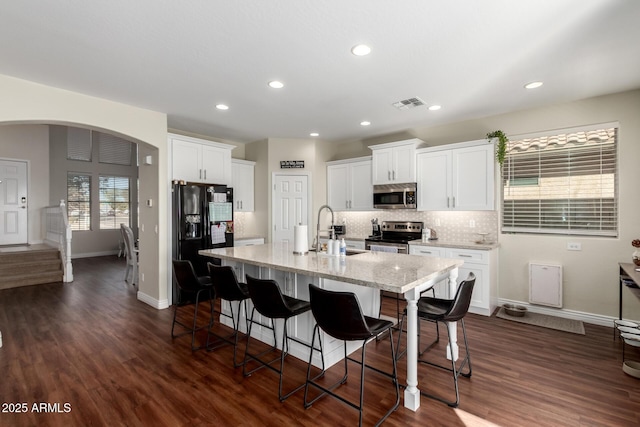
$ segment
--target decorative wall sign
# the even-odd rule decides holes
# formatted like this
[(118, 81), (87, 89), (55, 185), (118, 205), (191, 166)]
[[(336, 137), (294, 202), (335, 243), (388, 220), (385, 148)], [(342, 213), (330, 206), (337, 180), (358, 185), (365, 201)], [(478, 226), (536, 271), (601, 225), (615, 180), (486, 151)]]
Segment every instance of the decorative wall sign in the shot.
[(282, 169), (297, 168), (304, 168), (304, 160), (288, 160), (286, 161), (280, 161), (280, 168)]

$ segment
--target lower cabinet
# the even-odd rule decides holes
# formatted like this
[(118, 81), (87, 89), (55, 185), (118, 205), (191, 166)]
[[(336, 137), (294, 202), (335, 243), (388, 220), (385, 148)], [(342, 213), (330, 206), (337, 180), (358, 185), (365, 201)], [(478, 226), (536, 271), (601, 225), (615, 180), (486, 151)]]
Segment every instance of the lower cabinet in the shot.
[[(380, 306), (380, 293), (377, 289), (301, 274), (239, 262), (223, 260), (223, 265), (231, 266), (234, 270), (239, 281), (246, 281), (246, 274), (256, 278), (276, 280), (283, 294), (296, 298), (309, 301), (309, 283), (325, 289), (355, 292), (364, 314), (368, 316), (376, 316)], [(289, 319), (287, 327), (289, 335), (309, 344), (312, 340), (315, 321), (310, 311)], [(326, 369), (344, 359), (343, 342), (335, 339), (322, 332), (322, 345)], [(251, 327), (251, 336), (270, 345), (274, 344), (272, 331), (254, 323)], [(309, 348), (291, 339), (288, 350), (291, 355), (300, 359), (306, 363), (309, 359)], [(320, 255), (320, 262), (335, 266), (336, 274), (342, 268), (339, 257)], [(283, 321), (277, 319), (276, 324), (277, 347), (282, 348)], [(361, 346), (362, 342), (347, 342), (347, 349), (348, 355)], [(239, 327), (242, 332), (247, 332), (244, 314), (244, 309), (241, 310)], [(312, 364), (320, 368), (322, 358), (319, 352), (315, 350)], [(222, 311), (228, 315), (231, 311), (230, 302), (222, 301)], [(222, 315), (219, 320), (223, 324), (233, 328), (232, 320)], [(254, 321), (267, 324), (271, 322), (255, 312)], [(253, 306), (251, 300), (247, 300), (247, 316), (251, 316)], [(233, 310), (236, 314), (238, 304), (234, 302)]]
[[(464, 265), (459, 268), (458, 283), (468, 277), (469, 273), (473, 273), (476, 277), (471, 303), (470, 312), (487, 316), (491, 316), (497, 305), (497, 249), (489, 250), (481, 250), (437, 247), (425, 245), (410, 245), (410, 254), (415, 255), (460, 259), (464, 261)], [(448, 287), (444, 281), (437, 284), (434, 288), (437, 298), (453, 298), (455, 295), (448, 295)]]

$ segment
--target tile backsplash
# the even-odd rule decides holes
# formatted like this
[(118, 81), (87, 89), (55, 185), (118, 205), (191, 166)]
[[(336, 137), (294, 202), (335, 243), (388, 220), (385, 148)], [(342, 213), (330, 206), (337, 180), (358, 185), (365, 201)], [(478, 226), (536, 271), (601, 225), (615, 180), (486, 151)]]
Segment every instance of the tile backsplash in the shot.
[(335, 213), (336, 223), (340, 224), (345, 223), (348, 236), (368, 236), (371, 232), (371, 218), (378, 218), (378, 222), (387, 221), (422, 221), (426, 227), (433, 229), (437, 232), (439, 240), (460, 242), (475, 241), (482, 237), (476, 233), (489, 233), (486, 238), (487, 241), (496, 241), (498, 234), (498, 211), (424, 211), (402, 210), (380, 210), (369, 212), (359, 212), (339, 211)]
[[(489, 233), (485, 240), (490, 241), (496, 241), (498, 234), (498, 211), (425, 211), (403, 210), (378, 210), (366, 212), (335, 211), (335, 220), (337, 224), (345, 223), (348, 236), (363, 238), (371, 234), (371, 218), (378, 218), (378, 222), (387, 221), (422, 221), (427, 227), (436, 230), (439, 240), (444, 241), (467, 242), (479, 240), (480, 236), (476, 233), (484, 232)], [(234, 213), (234, 230), (236, 237), (253, 236), (257, 227), (255, 223), (256, 219), (254, 213)], [(322, 217), (323, 222), (330, 217), (325, 211)]]

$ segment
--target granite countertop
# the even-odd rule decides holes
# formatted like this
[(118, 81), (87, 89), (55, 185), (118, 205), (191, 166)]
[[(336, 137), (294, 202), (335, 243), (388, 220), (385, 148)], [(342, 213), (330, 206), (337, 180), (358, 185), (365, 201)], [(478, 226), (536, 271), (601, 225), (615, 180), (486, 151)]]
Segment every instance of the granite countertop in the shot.
[(463, 265), (463, 260), (367, 251), (344, 257), (329, 256), (323, 253), (310, 252), (306, 255), (294, 255), (290, 246), (285, 243), (270, 244), (201, 250), (198, 254), (202, 255), (295, 273), (324, 278), (375, 288), (397, 293), (403, 293), (425, 282)]
[(420, 239), (416, 240), (409, 241), (409, 245), (424, 246), (437, 247), (456, 248), (461, 249), (484, 250), (492, 250), (501, 246), (498, 242), (482, 243), (478, 243), (467, 241), (463, 241), (455, 242), (457, 241), (436, 240), (432, 240), (427, 243), (423, 243)]

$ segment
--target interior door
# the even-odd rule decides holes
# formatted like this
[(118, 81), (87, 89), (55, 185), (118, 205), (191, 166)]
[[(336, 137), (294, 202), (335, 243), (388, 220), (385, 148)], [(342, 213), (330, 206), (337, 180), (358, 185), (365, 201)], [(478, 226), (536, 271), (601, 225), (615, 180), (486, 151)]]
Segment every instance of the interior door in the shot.
[(0, 245), (28, 244), (28, 229), (27, 222), (28, 218), (27, 191), (27, 161), (0, 160)]
[(272, 203), (273, 213), (272, 242), (288, 242), (293, 249), (294, 227), (296, 224), (308, 225), (309, 220), (308, 215), (309, 210), (308, 203), (308, 191), (309, 177), (306, 175), (274, 175), (274, 187)]

